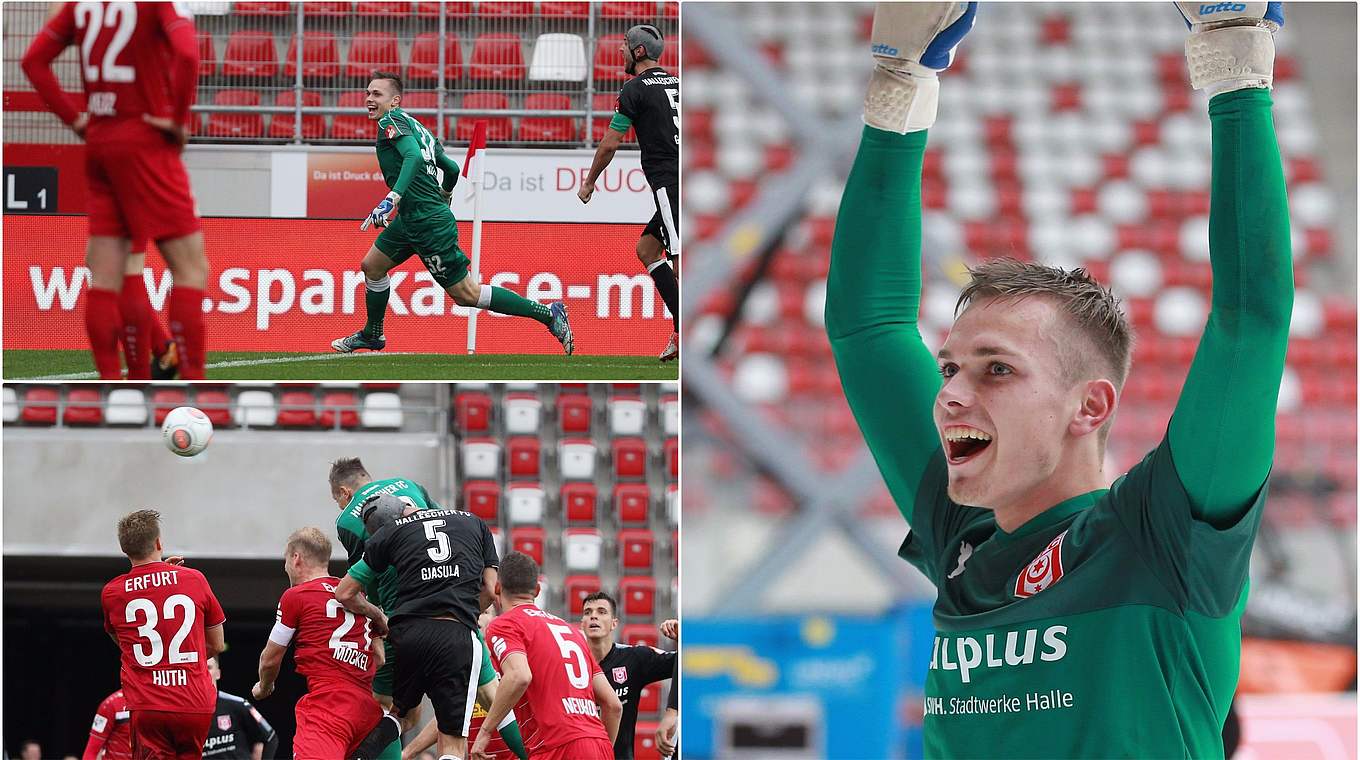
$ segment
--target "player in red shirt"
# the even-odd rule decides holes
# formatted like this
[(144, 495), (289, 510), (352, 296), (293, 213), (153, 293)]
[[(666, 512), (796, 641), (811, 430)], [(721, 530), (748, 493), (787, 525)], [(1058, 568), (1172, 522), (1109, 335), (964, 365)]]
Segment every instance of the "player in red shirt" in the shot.
[(295, 661), (297, 671), (307, 679), (308, 692), (295, 706), (297, 727), (292, 747), (296, 760), (332, 760), (350, 756), (362, 739), (377, 725), (384, 712), (371, 695), (373, 678), (385, 655), (381, 641), (370, 633), (370, 619), (348, 612), (333, 595), (341, 581), (327, 572), (333, 544), (318, 528), (310, 527), (297, 530), (289, 537), (285, 551), (285, 570), (292, 586), (280, 598), (277, 621), (260, 656), (259, 679), (251, 691), (257, 702), (272, 694), (285, 651), (290, 643), (296, 640)]
[(122, 689), (111, 694), (100, 703), (93, 721), (89, 739), (81, 760), (100, 760), (102, 750), (102, 760), (131, 760), (130, 712)]
[[(183, 3), (67, 2), (56, 11), (22, 57), (21, 66), (44, 102), (87, 143), (86, 170), (89, 187), (89, 237), (86, 262), (93, 278), (86, 305), (86, 327), (100, 379), (119, 379), (118, 341), (124, 325), (119, 302), (126, 260), (134, 241), (155, 240), (173, 276), (168, 315), (184, 379), (204, 378), (203, 292), (209, 272), (196, 204), (180, 155), (189, 135), (189, 109), (195, 95), (199, 62), (194, 24)], [(61, 89), (50, 64), (68, 45), (79, 44), (82, 77), (88, 111), (81, 113)], [(129, 295), (139, 302), (132, 310), (139, 314), (145, 293)]]
[(106, 630), (121, 649), (121, 682), (130, 712), (132, 755), (138, 760), (170, 758), (201, 758), (216, 704), (217, 690), (207, 668), (207, 659), (224, 651), (224, 612), (201, 572), (182, 565), (179, 557), (163, 562), (158, 511), (140, 510), (123, 517), (118, 524), (119, 546), (132, 562), (132, 570), (111, 580), (102, 590), (101, 601)]
[(531, 760), (613, 760), (613, 744), (622, 714), (622, 704), (590, 652), (590, 648), (578, 627), (538, 608), (533, 601), (539, 593), (539, 566), (524, 553), (511, 552), (501, 562), (496, 592), (500, 616), (491, 622), (486, 633), (493, 660), (501, 674), (501, 685), (470, 753), (473, 759), (484, 757), (495, 727), (513, 707)]

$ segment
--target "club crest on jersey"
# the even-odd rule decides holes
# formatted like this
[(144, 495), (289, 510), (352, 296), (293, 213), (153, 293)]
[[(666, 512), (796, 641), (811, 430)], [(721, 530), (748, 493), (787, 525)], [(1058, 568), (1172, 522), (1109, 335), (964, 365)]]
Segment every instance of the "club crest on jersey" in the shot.
[(393, 125), (388, 125), (385, 129), (385, 134), (386, 138), (390, 140), (395, 138), (398, 134), (397, 128)]
[(622, 683), (628, 680), (626, 667), (615, 667), (612, 669), (613, 679), (616, 683)]
[(232, 727), (232, 720), (230, 715), (218, 715), (216, 718), (218, 728), (223, 731), (230, 731)]
[(1047, 546), (1018, 576), (1014, 591), (1017, 598), (1028, 598), (1048, 588), (1061, 579), (1064, 573), (1061, 556), (1061, 545), (1067, 531), (1063, 531), (1052, 540)]

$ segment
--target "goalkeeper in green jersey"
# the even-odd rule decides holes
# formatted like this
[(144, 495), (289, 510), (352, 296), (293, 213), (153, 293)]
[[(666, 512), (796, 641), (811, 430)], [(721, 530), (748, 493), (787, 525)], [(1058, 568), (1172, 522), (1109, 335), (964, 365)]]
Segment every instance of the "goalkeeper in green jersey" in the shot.
[[(385, 181), (390, 190), (360, 226), (363, 230), (372, 225), (383, 229), (360, 264), (365, 277), (366, 324), (358, 332), (331, 342), (334, 351), (348, 353), (359, 349), (382, 350), (386, 345), (383, 324), (390, 293), (389, 271), (414, 254), (418, 256), (436, 283), (446, 291), (458, 305), (528, 318), (544, 324), (569, 356), (575, 349), (565, 303), (556, 302), (547, 307), (504, 288), (477, 283), (469, 272), (470, 262), (458, 246), (458, 233), (450, 203), (459, 172), (457, 164), (445, 155), (442, 144), (419, 122), (400, 108), (403, 86), (399, 75), (376, 70), (366, 92), (367, 117), (378, 122), (377, 157)], [(436, 179), (440, 169), (443, 173), (442, 182)]]
[[(336, 520), (336, 534), (347, 553), (347, 574), (355, 577), (370, 600), (388, 614), (396, 598), (397, 576), (395, 568), (391, 567), (377, 575), (362, 561), (365, 545), (369, 535), (361, 514), (365, 502), (379, 495), (389, 494), (418, 509), (442, 508), (421, 484), (406, 478), (374, 480), (359, 458), (341, 458), (332, 463), (328, 479), (331, 496), (341, 511)], [(385, 660), (376, 673), (372, 685), (374, 698), (387, 712), (391, 712), (394, 684), (396, 652), (389, 639), (384, 639)], [(478, 684), (479, 694), (489, 706), (497, 679), (487, 648), (482, 645), (483, 659)], [(499, 727), (499, 733), (508, 746), (522, 758), (526, 757), (516, 720), (511, 715), (509, 720)], [(402, 755), (400, 741), (392, 741), (378, 756), (378, 760), (398, 760)], [(407, 722), (413, 724), (419, 719), (419, 707), (408, 713)]]
[(1193, 86), (1211, 95), (1212, 177), (1209, 238), (1213, 279), (1211, 312), (1165, 436), (1156, 449), (1111, 485), (1102, 475), (1105, 444), (1131, 363), (1132, 331), (1114, 296), (1084, 273), (1007, 260), (991, 260), (972, 268), (952, 331), (934, 356), (917, 329), (921, 287), (921, 175), (928, 128), (934, 123), (940, 79), (976, 13), (975, 3), (879, 3), (871, 45), (877, 63), (866, 94), (863, 134), (835, 227), (825, 320), (846, 396), (891, 493), (911, 528), (899, 552), (936, 585), (935, 638), (925, 684), (923, 739), (929, 757), (1223, 757), (1220, 732), (1237, 682), (1249, 555), (1263, 512), (1273, 452), (1275, 406), (1284, 364), (1293, 294), (1288, 216), (1282, 168), (1271, 116), (1273, 35), (1284, 23), (1279, 3), (1177, 3), (1190, 29), (1185, 47)]

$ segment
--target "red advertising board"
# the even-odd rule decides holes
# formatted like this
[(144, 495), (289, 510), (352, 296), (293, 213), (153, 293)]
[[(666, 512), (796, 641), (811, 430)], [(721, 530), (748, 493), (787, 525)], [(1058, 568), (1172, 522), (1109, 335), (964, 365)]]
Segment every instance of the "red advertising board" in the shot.
[[(375, 237), (373, 229), (362, 233), (354, 221), (204, 218), (203, 222), (212, 272), (205, 302), (210, 350), (251, 351), (329, 351), (330, 341), (358, 329), (364, 322), (363, 278), (357, 266)], [(653, 355), (663, 346), (672, 328), (663, 303), (633, 253), (639, 225), (504, 222), (483, 224), (482, 279), (544, 303), (563, 299), (569, 308), (578, 353), (590, 355)], [(83, 349), (87, 346), (82, 318), (88, 275), (83, 263), (87, 228), (85, 216), (4, 216), (4, 349)], [(456, 306), (414, 257), (391, 272), (392, 292), (385, 327), (389, 352), (465, 353), (469, 310)], [(477, 320), (477, 353), (559, 353), (561, 348), (543, 327), (527, 320), (481, 312)], [(144, 274), (153, 307), (164, 314), (171, 281), (153, 247)], [(459, 222), (460, 241), (470, 256), (471, 222)]]

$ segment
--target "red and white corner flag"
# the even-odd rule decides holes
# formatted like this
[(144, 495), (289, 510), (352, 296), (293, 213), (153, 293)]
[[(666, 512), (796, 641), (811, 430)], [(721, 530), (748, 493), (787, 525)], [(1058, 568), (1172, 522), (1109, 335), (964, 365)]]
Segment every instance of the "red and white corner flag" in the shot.
[[(481, 187), (483, 176), (483, 161), (486, 151), (486, 143), (487, 121), (477, 119), (465, 159), (462, 173), (470, 182), (473, 205), (473, 226), (471, 268), (470, 274), (476, 283), (481, 281), (480, 266), (480, 254), (482, 239)], [(467, 349), (468, 354), (474, 354), (476, 349), (476, 323), (478, 309), (473, 308), (468, 316)]]

